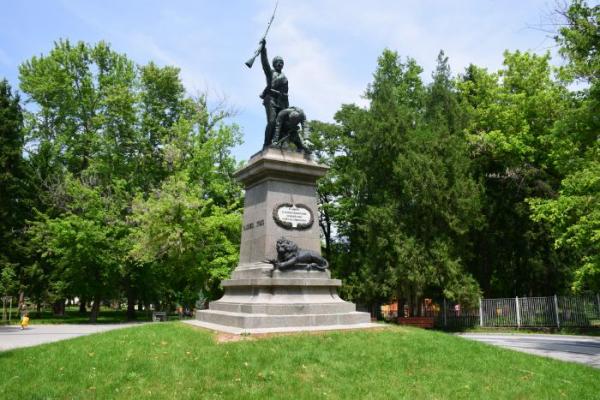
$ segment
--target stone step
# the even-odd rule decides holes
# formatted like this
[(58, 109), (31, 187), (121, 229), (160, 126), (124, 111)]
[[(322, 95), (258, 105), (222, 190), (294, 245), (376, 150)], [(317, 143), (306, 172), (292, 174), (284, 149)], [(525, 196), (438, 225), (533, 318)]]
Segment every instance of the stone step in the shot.
[(332, 279), (326, 278), (322, 279), (318, 278), (282, 278), (276, 277), (272, 278), (267, 277), (263, 278), (253, 278), (231, 279), (222, 281), (222, 286), (225, 287), (308, 287), (312, 286), (329, 287), (341, 287), (341, 280), (337, 279)]
[(276, 328), (309, 327), (331, 325), (349, 325), (370, 323), (370, 314), (361, 312), (352, 312), (333, 314), (317, 314), (283, 315), (253, 314), (216, 310), (201, 310), (196, 313), (197, 320), (215, 324), (247, 329)]
[(330, 302), (308, 303), (248, 303), (230, 302), (216, 301), (210, 303), (210, 309), (215, 310), (238, 313), (264, 314), (271, 315), (295, 315), (318, 314), (334, 314), (347, 313), (356, 311), (355, 304), (339, 300)]

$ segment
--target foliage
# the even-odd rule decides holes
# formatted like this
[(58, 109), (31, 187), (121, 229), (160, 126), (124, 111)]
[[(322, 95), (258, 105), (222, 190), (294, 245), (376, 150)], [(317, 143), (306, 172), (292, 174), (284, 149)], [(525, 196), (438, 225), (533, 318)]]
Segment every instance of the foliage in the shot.
[(576, 293), (586, 290), (596, 292), (600, 291), (600, 162), (591, 160), (588, 166), (567, 176), (561, 183), (561, 189), (557, 198), (549, 200), (537, 199), (531, 199), (530, 203), (534, 212), (533, 218), (537, 221), (545, 221), (549, 223), (553, 234), (556, 238), (555, 243), (556, 248), (567, 248), (575, 253), (579, 262), (575, 266), (571, 289)]
[[(410, 58), (403, 64), (393, 52), (384, 51), (365, 97), (371, 102), (368, 110), (346, 104), (336, 115), (337, 124), (312, 123), (317, 130), (312, 136), (320, 161), (332, 166), (329, 175), (320, 183), (319, 190), (327, 252), (337, 273), (347, 279), (347, 297), (367, 301), (422, 293), (427, 286), (443, 288), (445, 295), (463, 297), (477, 293), (477, 284), (461, 271), (470, 271), (487, 295), (544, 295), (569, 291), (598, 290), (597, 187), (593, 178), (597, 171), (599, 94), (595, 66), (598, 9), (577, 0), (563, 14), (567, 23), (558, 36), (562, 54), (568, 57), (569, 65), (559, 71), (551, 67), (549, 55), (505, 51), (504, 67), (493, 74), (472, 64), (458, 80), (451, 77), (446, 56), (440, 52), (432, 83), (425, 87), (419, 79), (420, 69)], [(569, 76), (586, 80), (590, 87), (579, 91), (568, 90)]]
[(59, 299), (88, 296), (94, 303), (94, 312), (91, 318), (95, 321), (100, 302), (106, 298), (118, 297), (117, 287), (119, 267), (123, 263), (126, 249), (124, 241), (129, 229), (121, 218), (120, 202), (114, 201), (123, 190), (124, 183), (117, 181), (109, 188), (113, 193), (109, 195), (103, 194), (100, 188), (91, 187), (67, 174), (65, 181), (66, 211), (59, 216), (54, 218), (41, 214), (31, 227), (32, 244), (41, 252), (41, 258), (45, 258), (52, 267), (50, 278), (50, 283), (55, 299)]
[(468, 258), (468, 246), (464, 239), (479, 217), (478, 185), (469, 176), (469, 163), (466, 142), (458, 131), (460, 112), (445, 57), (441, 54), (438, 70), (430, 87), (425, 87), (419, 77), (422, 70), (412, 59), (402, 62), (397, 53), (386, 50), (379, 59), (373, 82), (365, 95), (371, 102), (367, 110), (347, 104), (336, 114), (337, 126), (318, 125), (321, 135), (313, 140), (323, 160), (331, 162), (330, 176), (320, 184), (319, 193), (328, 202), (322, 205), (330, 219), (335, 221), (342, 242), (346, 242), (347, 257), (339, 272), (349, 277), (349, 296), (362, 301), (373, 301), (393, 296), (413, 303), (429, 289), (442, 288), (446, 296), (468, 302), (477, 297), (477, 284), (464, 270), (464, 258)]
[(588, 85), (574, 95), (573, 106), (563, 120), (556, 126), (552, 152), (553, 162), (563, 175), (557, 195), (549, 199), (537, 198), (530, 199), (534, 220), (549, 225), (554, 238), (555, 247), (569, 252), (573, 256), (570, 265), (573, 275), (570, 288), (575, 292), (600, 291), (600, 149), (598, 138), (600, 123), (597, 117), (600, 112), (600, 57), (598, 53), (600, 46), (600, 6), (588, 7), (584, 1), (574, 1), (563, 14), (567, 26), (560, 29), (557, 40), (561, 47), (561, 53), (567, 60), (568, 64), (564, 71), (566, 75), (584, 80)]
[(600, 77), (600, 56), (598, 51), (600, 44), (600, 36), (598, 29), (600, 22), (600, 5), (589, 6), (585, 0), (573, 0), (565, 10), (559, 12), (563, 18), (564, 25), (559, 30), (558, 34), (554, 38), (560, 46), (559, 52), (569, 63), (570, 71), (574, 76), (591, 81), (597, 81)]
[(0, 80), (0, 272), (3, 283), (0, 289), (0, 295), (15, 294), (19, 288), (17, 278), (24, 262), (22, 239), (24, 227), (24, 220), (28, 214), (29, 197), (28, 192), (28, 171), (22, 155), (24, 146), (23, 131), (23, 117), (18, 94), (13, 94), (11, 87), (6, 80)]
[(235, 266), (238, 259), (241, 218), (239, 212), (221, 207), (206, 195), (200, 186), (191, 182), (186, 172), (170, 176), (147, 200), (138, 195), (133, 204), (133, 213), (131, 217), (136, 226), (132, 239), (131, 256), (139, 263), (152, 265), (149, 272), (160, 278), (156, 280), (163, 294), (161, 298), (168, 298), (173, 292), (180, 293), (179, 303), (193, 305), (196, 300), (199, 282), (204, 292), (214, 297), (221, 280), (226, 279)]
[(568, 93), (563, 83), (553, 78), (549, 55), (539, 56), (518, 52), (505, 52), (504, 68), (495, 74), (471, 65), (458, 84), (462, 107), (467, 115), (465, 131), (470, 142), (475, 175), (484, 185), (484, 206), (485, 224), (481, 232), (473, 238), (477, 255), (470, 267), (488, 296), (523, 295), (545, 295), (562, 291), (568, 278), (563, 254), (554, 250), (548, 229), (545, 225), (533, 223), (526, 199), (530, 197), (548, 198), (556, 192), (560, 176), (552, 160), (552, 151), (555, 138), (554, 125), (565, 116), (570, 103)]
[[(31, 164), (36, 176), (35, 185), (42, 194), (36, 201), (37, 214), (30, 227), (30, 252), (36, 255), (25, 272), (30, 295), (38, 301), (49, 300), (64, 304), (64, 299), (76, 296), (85, 301), (94, 300), (92, 320), (102, 299), (127, 298), (129, 316), (133, 317), (135, 304), (162, 304), (168, 308), (176, 302), (193, 306), (200, 288), (215, 288), (230, 269), (238, 238), (231, 234), (231, 225), (238, 221), (241, 191), (231, 175), (237, 166), (228, 149), (239, 142), (239, 128), (223, 123), (232, 114), (225, 109), (209, 110), (206, 97), (187, 98), (176, 67), (159, 67), (152, 63), (138, 67), (124, 55), (115, 52), (104, 42), (93, 45), (60, 40), (49, 53), (26, 61), (20, 68), (21, 88), (37, 106), (27, 116), (26, 130), (32, 145)], [(163, 254), (161, 240), (164, 236), (147, 237), (142, 230), (180, 233), (189, 239), (185, 252)], [(171, 206), (189, 218), (151, 219), (166, 217)], [(203, 247), (201, 243), (210, 237), (225, 248), (219, 253), (216, 245)], [(220, 228), (227, 230), (227, 240), (218, 234)], [(205, 249), (191, 258), (190, 251)]]
[(15, 273), (14, 267), (5, 265), (0, 272), (0, 295), (4, 296), (10, 293), (10, 294), (14, 293), (17, 281), (17, 277)]

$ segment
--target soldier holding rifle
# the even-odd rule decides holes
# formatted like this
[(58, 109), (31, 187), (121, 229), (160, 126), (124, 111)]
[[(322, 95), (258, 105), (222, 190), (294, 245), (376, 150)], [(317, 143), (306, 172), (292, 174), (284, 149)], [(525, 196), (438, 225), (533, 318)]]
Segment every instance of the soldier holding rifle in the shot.
[(273, 12), (266, 29), (265, 33), (259, 43), (259, 46), (252, 57), (245, 63), (248, 68), (251, 68), (257, 56), (260, 55), (262, 65), (265, 75), (267, 85), (260, 96), (263, 100), (263, 104), (265, 108), (267, 120), (267, 125), (265, 129), (264, 148), (273, 143), (277, 115), (280, 111), (289, 107), (288, 96), (288, 81), (282, 70), (284, 63), (282, 58), (278, 56), (273, 59), (272, 64), (273, 70), (269, 64), (266, 47), (266, 37), (274, 19), (278, 4), (277, 1)]
[(290, 141), (295, 144), (298, 151), (302, 152), (309, 153), (302, 141), (298, 126), (300, 125), (304, 134), (308, 131), (308, 127), (306, 123), (306, 117), (303, 111), (297, 107), (290, 107), (288, 97), (288, 79), (282, 71), (284, 64), (283, 59), (278, 56), (273, 58), (272, 63), (272, 69), (269, 63), (266, 47), (266, 37), (274, 18), (278, 3), (276, 3), (274, 10), (263, 37), (259, 42), (259, 46), (252, 57), (245, 63), (250, 69), (259, 54), (261, 58), (261, 62), (266, 78), (266, 86), (261, 95), (265, 109), (267, 120), (263, 148), (267, 147), (273, 144), (277, 144), (281, 146), (284, 141)]
[(272, 63), (273, 68), (269, 65), (266, 47), (266, 39), (264, 38), (260, 42), (261, 48), (260, 54), (261, 56), (261, 61), (265, 75), (267, 85), (260, 96), (263, 100), (263, 104), (265, 108), (267, 120), (267, 125), (265, 129), (265, 138), (263, 147), (267, 147), (273, 142), (275, 131), (276, 119), (279, 112), (289, 107), (288, 96), (288, 79), (282, 71), (284, 64), (282, 57), (277, 56), (273, 58)]

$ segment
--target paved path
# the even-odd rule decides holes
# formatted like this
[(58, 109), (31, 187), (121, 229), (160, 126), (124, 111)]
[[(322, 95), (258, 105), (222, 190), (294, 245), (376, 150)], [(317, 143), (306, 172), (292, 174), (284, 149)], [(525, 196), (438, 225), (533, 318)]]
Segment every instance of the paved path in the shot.
[(600, 369), (600, 337), (560, 335), (532, 334), (485, 334), (463, 333), (465, 334), (457, 334), (462, 337), (494, 345), (519, 351), (548, 357), (566, 361), (581, 363)]
[(49, 324), (31, 325), (25, 330), (21, 330), (19, 326), (0, 326), (0, 351), (23, 347), (26, 347), (68, 339), (100, 332), (140, 325), (140, 323), (124, 323), (122, 324), (100, 324), (96, 325), (86, 324), (61, 324), (53, 325)]

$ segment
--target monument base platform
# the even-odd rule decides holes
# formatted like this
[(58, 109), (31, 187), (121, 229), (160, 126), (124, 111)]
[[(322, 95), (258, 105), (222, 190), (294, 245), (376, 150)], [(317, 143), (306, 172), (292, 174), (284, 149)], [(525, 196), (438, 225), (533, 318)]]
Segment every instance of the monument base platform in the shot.
[(259, 274), (255, 268), (256, 276), (242, 275), (244, 277), (223, 281), (225, 295), (220, 299), (209, 304), (209, 309), (197, 311), (196, 320), (205, 327), (231, 333), (236, 332), (280, 332), (306, 330), (319, 330), (372, 327), (369, 313), (357, 312), (354, 304), (343, 300), (337, 295), (337, 289), (341, 284), (341, 280), (329, 278), (329, 271), (291, 271), (286, 273), (272, 272), (271, 277), (264, 273)]

